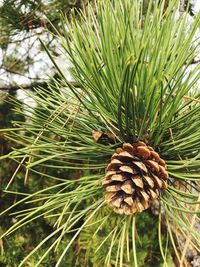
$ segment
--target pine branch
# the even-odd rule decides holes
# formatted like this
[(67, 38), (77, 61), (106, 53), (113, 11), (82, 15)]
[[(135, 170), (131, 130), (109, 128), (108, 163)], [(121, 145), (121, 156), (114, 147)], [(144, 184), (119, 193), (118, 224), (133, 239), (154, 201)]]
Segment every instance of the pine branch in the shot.
[(0, 91), (11, 91), (9, 90), (13, 91), (21, 89), (25, 90), (28, 89), (32, 89), (39, 86), (43, 87), (46, 86), (47, 83), (46, 82), (42, 82), (40, 83), (24, 84), (16, 85), (4, 86), (0, 87)]
[[(4, 86), (0, 87), (0, 91), (13, 91), (21, 89), (23, 90), (32, 89), (39, 87), (46, 87), (48, 83), (48, 81), (44, 82), (36, 82), (29, 84), (12, 85), (8, 86)], [(70, 83), (73, 87), (77, 88), (80, 88), (80, 84), (76, 82), (72, 82)]]

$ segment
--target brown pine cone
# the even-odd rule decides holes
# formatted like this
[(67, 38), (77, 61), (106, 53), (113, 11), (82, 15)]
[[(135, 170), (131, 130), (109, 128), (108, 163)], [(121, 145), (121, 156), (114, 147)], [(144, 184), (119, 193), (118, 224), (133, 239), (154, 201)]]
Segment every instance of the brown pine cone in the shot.
[(124, 143), (122, 148), (118, 148), (111, 158), (111, 160), (106, 169), (106, 174), (102, 184), (106, 191), (106, 202), (113, 206), (116, 213), (129, 215), (137, 212), (141, 212), (149, 207), (149, 204), (158, 197), (161, 189), (165, 189), (167, 186), (166, 180), (168, 179), (168, 172), (167, 172), (164, 160), (160, 158), (159, 154), (151, 147), (140, 141), (134, 144)]

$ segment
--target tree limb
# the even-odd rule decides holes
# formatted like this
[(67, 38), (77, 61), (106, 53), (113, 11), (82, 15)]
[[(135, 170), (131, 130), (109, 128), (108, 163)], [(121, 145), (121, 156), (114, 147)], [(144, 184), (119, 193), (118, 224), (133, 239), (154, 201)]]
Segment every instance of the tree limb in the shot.
[[(47, 86), (47, 82), (39, 82), (35, 83), (27, 84), (16, 85), (4, 86), (0, 87), (0, 91), (8, 91), (13, 90), (13, 91), (21, 89), (24, 90), (32, 89), (36, 87), (45, 87)], [(70, 82), (74, 87), (78, 88), (81, 86), (76, 82)]]

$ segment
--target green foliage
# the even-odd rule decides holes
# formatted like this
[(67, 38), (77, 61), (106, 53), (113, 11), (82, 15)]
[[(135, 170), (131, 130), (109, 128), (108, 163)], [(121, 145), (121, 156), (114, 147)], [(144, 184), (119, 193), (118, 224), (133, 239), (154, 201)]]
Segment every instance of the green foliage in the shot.
[[(98, 222), (99, 217), (95, 216), (94, 223), (96, 220), (96, 224), (92, 224), (91, 226), (87, 227), (81, 232), (80, 237), (78, 241), (78, 245), (79, 251), (77, 260), (82, 259), (85, 261), (83, 266), (104, 266), (105, 262), (105, 255), (107, 255), (107, 250), (108, 250), (112, 239), (115, 233), (116, 218), (112, 217), (106, 217), (107, 223), (102, 224), (103, 221)], [(136, 221), (137, 229), (136, 227), (137, 236), (137, 240), (136, 244), (137, 248), (137, 258), (139, 267), (146, 266), (163, 266), (163, 262), (158, 242), (158, 232), (155, 226), (158, 222), (156, 217), (155, 217), (150, 213), (142, 213), (137, 217)], [(112, 261), (115, 265), (115, 259), (117, 252), (117, 244), (112, 250)], [(170, 252), (168, 252), (167, 261), (169, 263), (171, 259), (170, 256)], [(127, 259), (123, 266), (130, 266)], [(96, 235), (94, 233), (100, 226), (100, 229)], [(108, 237), (106, 241), (104, 237)], [(131, 259), (130, 262), (134, 262)], [(174, 266), (172, 264), (168, 266)], [(130, 253), (130, 258), (132, 258)]]
[[(32, 193), (7, 192), (19, 195), (23, 198), (4, 211), (3, 214), (13, 209), (18, 221), (3, 234), (4, 237), (38, 218), (53, 219), (54, 230), (46, 236), (18, 266), (23, 265), (47, 243), (48, 249), (38, 260), (35, 266), (41, 265), (52, 251), (56, 251), (58, 255), (55, 267), (64, 265), (70, 248), (78, 242), (83, 249), (79, 260), (92, 266), (136, 266), (148, 265), (149, 254), (160, 249), (164, 266), (171, 266), (171, 259), (168, 251), (172, 245), (181, 266), (184, 260), (184, 255), (180, 258), (174, 237), (175, 229), (193, 238), (194, 247), (198, 247), (199, 236), (192, 226), (192, 222), (200, 212), (198, 207), (199, 201), (198, 197), (200, 173), (200, 145), (199, 96), (195, 90), (200, 74), (198, 66), (193, 69), (189, 67), (196, 53), (196, 48), (200, 41), (195, 37), (200, 21), (199, 14), (190, 25), (186, 14), (178, 16), (178, 1), (172, 0), (166, 9), (164, 1), (149, 1), (147, 13), (143, 16), (143, 6), (140, 1), (119, 0), (119, 1), (99, 1), (95, 10), (89, 6), (85, 13), (81, 13), (78, 22), (72, 13), (70, 20), (63, 18), (62, 34), (57, 33), (62, 46), (72, 65), (71, 73), (81, 88), (75, 88), (66, 78), (56, 64), (48, 49), (43, 45), (58, 70), (59, 78), (45, 88), (37, 88), (33, 97), (38, 105), (37, 110), (26, 104), (22, 109), (13, 98), (13, 103), (19, 115), (29, 110), (30, 119), (24, 122), (15, 121), (16, 129), (6, 135), (22, 147), (11, 152), (7, 155), (25, 168), (25, 181), (33, 174), (51, 183)], [(150, 144), (165, 159), (170, 177), (167, 189), (160, 193), (159, 201), (160, 205), (159, 218), (148, 218), (147, 214), (124, 216), (117, 215), (108, 207), (104, 200), (104, 191), (101, 185), (106, 165), (117, 147), (126, 142), (132, 142), (142, 140)], [(92, 136), (93, 131), (110, 132), (116, 137), (116, 142), (102, 144), (95, 141)], [(163, 243), (162, 227), (164, 223), (167, 229), (167, 241)], [(157, 235), (159, 241), (157, 245), (148, 241), (148, 235), (154, 239)], [(158, 267), (161, 263), (160, 255), (152, 261)], [(66, 170), (72, 171), (69, 175), (64, 176)], [(76, 176), (72, 170), (81, 170)], [(152, 228), (152, 233), (146, 232), (148, 227)], [(21, 204), (24, 209), (15, 210)], [(144, 242), (145, 252), (140, 247)], [(69, 242), (65, 243), (65, 237), (69, 237)], [(57, 171), (62, 171), (61, 177)], [(94, 247), (90, 242), (92, 237)], [(137, 230), (141, 234), (137, 237)], [(155, 220), (158, 227), (158, 235)]]

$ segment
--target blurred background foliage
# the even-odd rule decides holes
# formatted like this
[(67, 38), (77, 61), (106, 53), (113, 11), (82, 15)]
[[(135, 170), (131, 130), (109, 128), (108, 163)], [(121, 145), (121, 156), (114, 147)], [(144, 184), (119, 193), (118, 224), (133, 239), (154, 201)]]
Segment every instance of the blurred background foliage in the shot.
[[(16, 96), (21, 88), (27, 90), (39, 85), (45, 86), (49, 80), (48, 76), (55, 77), (55, 72), (51, 63), (38, 40), (39, 36), (53, 55), (58, 57), (58, 62), (60, 54), (54, 35), (47, 31), (54, 31), (51, 25), (51, 23), (58, 29), (60, 21), (60, 11), (67, 16), (72, 8), (80, 9), (90, 1), (88, 0), (5, 0), (0, 3), (0, 129), (13, 127), (12, 121), (25, 120), (26, 116), (18, 115), (12, 110), (12, 106), (7, 100), (8, 95)], [(38, 242), (53, 230), (54, 224), (53, 219), (43, 219), (29, 224), (12, 235), (0, 242), (0, 267), (17, 267), (22, 259), (38, 244)], [(137, 241), (138, 251), (138, 258), (139, 266), (152, 266), (157, 267), (162, 266), (162, 259), (159, 248), (157, 228), (153, 227), (157, 221), (156, 216), (154, 211), (150, 210), (148, 213), (142, 213), (138, 218), (137, 227), (138, 235)], [(89, 244), (86, 242), (88, 234), (95, 230), (92, 226), (83, 231), (80, 235), (74, 247), (71, 248), (64, 261), (63, 267), (80, 266), (102, 266), (104, 255), (96, 257), (94, 252), (102, 241), (102, 237), (100, 235)], [(0, 162), (0, 194), (1, 212), (20, 199), (20, 195), (5, 194), (4, 190), (7, 184), (10, 180), (17, 167), (17, 163), (9, 160), (4, 160)], [(24, 174), (25, 170), (22, 167), (15, 178), (16, 182), (12, 184), (9, 190), (14, 192), (18, 191), (30, 193), (51, 185), (50, 179), (44, 181), (40, 176), (32, 173), (27, 184), (24, 184)], [(14, 145), (0, 133), (0, 156), (8, 153)], [(2, 232), (17, 221), (14, 214), (14, 215), (1, 217), (0, 226), (0, 232)], [(61, 253), (57, 252), (51, 252), (41, 266), (55, 266), (57, 257)], [(43, 247), (38, 250), (27, 264), (30, 267), (34, 267), (40, 256), (44, 254), (47, 248)], [(173, 251), (169, 251), (168, 264), (173, 267), (175, 265), (173, 257)], [(195, 1), (192, 1), (188, 12), (193, 16), (195, 12), (194, 7)], [(65, 177), (68, 175), (65, 170), (60, 170), (59, 177)], [(68, 241), (67, 235), (60, 248), (62, 250)], [(101, 231), (110, 232), (110, 225), (108, 225)], [(183, 10), (186, 6), (188, 1), (181, 1)], [(86, 254), (90, 256), (90, 261), (86, 262)], [(30, 203), (30, 208), (34, 205)], [(105, 242), (105, 251), (107, 249)]]
[(47, 74), (54, 75), (53, 66), (45, 53), (38, 39), (39, 36), (51, 52), (55, 55), (59, 55), (57, 48), (57, 43), (54, 36), (48, 31), (54, 32), (54, 27), (59, 29), (60, 19), (60, 14), (68, 15), (71, 9), (75, 7), (77, 11), (90, 1), (88, 0), (17, 0), (4, 0), (0, 2), (0, 90), (17, 89), (16, 84), (21, 87), (31, 88), (33, 84), (36, 85), (48, 79)]

